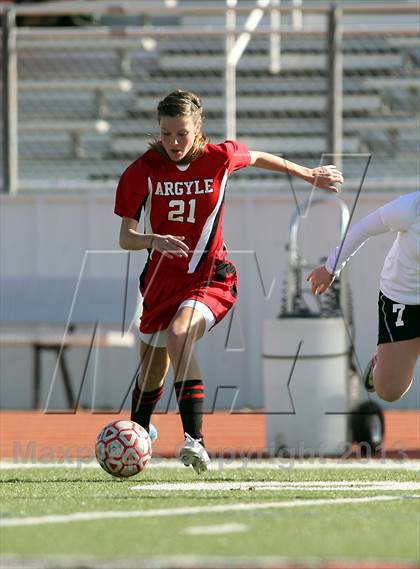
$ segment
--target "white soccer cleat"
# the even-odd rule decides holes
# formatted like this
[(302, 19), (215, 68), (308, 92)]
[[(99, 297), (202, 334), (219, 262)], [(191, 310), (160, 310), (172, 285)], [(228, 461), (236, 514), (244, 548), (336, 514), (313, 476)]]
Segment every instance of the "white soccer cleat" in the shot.
[(206, 450), (200, 441), (191, 437), (191, 436), (185, 433), (185, 439), (184, 444), (180, 451), (180, 459), (185, 466), (192, 466), (197, 473), (200, 474), (208, 469), (210, 463), (210, 459)]
[(373, 382), (373, 371), (375, 366), (377, 362), (377, 354), (375, 353), (370, 360), (364, 372), (362, 377), (362, 381), (365, 387), (368, 392), (375, 392), (375, 390)]

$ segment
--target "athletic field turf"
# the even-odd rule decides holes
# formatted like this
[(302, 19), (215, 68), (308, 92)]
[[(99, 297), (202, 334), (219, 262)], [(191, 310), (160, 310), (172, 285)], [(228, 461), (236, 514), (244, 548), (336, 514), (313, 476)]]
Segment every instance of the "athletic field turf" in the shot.
[(2, 463), (1, 536), (2, 567), (184, 567), (284, 567), (297, 562), (309, 567), (357, 567), (369, 560), (369, 566), (418, 566), (420, 559), (420, 489), (418, 461), (330, 461), (316, 462), (258, 461), (252, 464), (213, 461), (212, 470), (200, 477), (173, 461), (161, 460), (138, 476), (125, 480), (113, 479), (93, 463), (81, 465), (20, 465)]

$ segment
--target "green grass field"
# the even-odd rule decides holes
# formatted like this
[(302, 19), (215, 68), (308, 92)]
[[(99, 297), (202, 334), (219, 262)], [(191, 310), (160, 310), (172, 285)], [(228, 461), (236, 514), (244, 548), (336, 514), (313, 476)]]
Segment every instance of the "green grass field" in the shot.
[(2, 468), (1, 473), (2, 484), (1, 511), (1, 552), (6, 567), (10, 555), (40, 557), (59, 555), (70, 558), (75, 555), (107, 560), (114, 559), (117, 568), (117, 558), (136, 558), (141, 559), (159, 556), (163, 565), (165, 557), (184, 556), (206, 556), (260, 559), (278, 557), (284, 560), (380, 560), (384, 562), (399, 561), (415, 565), (420, 562), (419, 540), (420, 530), (420, 496), (419, 469), (402, 464), (400, 468), (287, 468), (276, 466), (268, 468), (216, 468), (199, 478), (191, 469), (150, 467), (140, 475), (126, 480), (113, 479), (98, 468)]

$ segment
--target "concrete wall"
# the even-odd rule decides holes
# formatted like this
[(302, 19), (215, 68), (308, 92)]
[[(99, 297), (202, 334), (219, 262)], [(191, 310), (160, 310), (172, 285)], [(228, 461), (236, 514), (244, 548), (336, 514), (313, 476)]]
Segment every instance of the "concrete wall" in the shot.
[[(83, 195), (48, 195), (1, 197), (1, 321), (66, 321), (80, 276), (80, 287), (72, 317), (73, 321), (121, 322), (124, 302), (124, 286), (127, 267), (127, 253), (118, 251), (119, 220), (113, 213), (113, 196)], [(287, 267), (286, 245), (290, 218), (296, 207), (291, 193), (228, 192), (224, 225), (225, 239), (239, 272), (240, 290), (236, 310), (199, 343), (197, 351), (206, 379), (208, 407), (214, 398), (217, 386), (226, 386), (218, 391), (217, 407), (229, 408), (234, 400), (235, 408), (259, 408), (263, 405), (261, 350), (262, 319), (277, 317), (280, 311), (284, 277)], [(362, 369), (375, 349), (377, 329), (376, 307), (379, 276), (383, 261), (393, 239), (390, 234), (369, 241), (350, 263), (347, 274), (353, 294), (357, 357)], [(109, 348), (98, 351), (88, 368), (87, 379), (82, 391), (81, 404), (87, 407), (116, 409), (120, 406), (137, 364), (137, 349)], [(28, 408), (31, 403), (32, 357), (30, 347), (2, 347), (0, 356), (0, 395), (2, 408)], [(324, 205), (312, 209), (300, 226), (299, 250), (306, 259), (316, 262), (338, 241), (338, 211), (334, 206)], [(140, 252), (130, 255), (127, 321), (135, 315), (137, 303), (137, 280), (146, 256)], [(353, 222), (396, 196), (397, 194), (370, 193), (361, 195), (355, 211)], [(86, 360), (87, 349), (71, 349), (68, 355), (73, 381), (79, 385)], [(52, 378), (56, 356), (48, 352), (43, 359), (43, 395), (44, 401)], [(417, 408), (419, 400), (418, 379), (413, 390), (392, 408)], [(65, 406), (61, 384), (56, 383), (51, 403), (55, 407)], [(342, 197), (351, 209), (357, 194), (343, 192)], [(169, 405), (169, 388), (159, 408)], [(297, 196), (303, 200), (309, 195), (307, 191)]]

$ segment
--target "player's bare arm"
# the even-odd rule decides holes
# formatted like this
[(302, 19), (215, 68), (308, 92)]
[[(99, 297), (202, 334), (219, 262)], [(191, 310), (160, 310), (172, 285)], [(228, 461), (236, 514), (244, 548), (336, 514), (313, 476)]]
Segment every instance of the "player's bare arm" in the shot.
[(183, 241), (185, 237), (179, 236), (152, 234), (142, 234), (137, 232), (138, 223), (136, 219), (123, 217), (121, 223), (119, 239), (119, 244), (122, 249), (136, 251), (146, 249), (153, 249), (158, 251), (169, 258), (180, 257), (187, 257), (189, 248)]
[(257, 151), (249, 151), (251, 159), (250, 166), (281, 172), (289, 175), (298, 177), (319, 188), (335, 192), (339, 192), (337, 185), (343, 183), (343, 174), (337, 169), (335, 165), (327, 165), (314, 168), (308, 168), (289, 161), (284, 158), (268, 153)]
[(314, 269), (307, 277), (307, 281), (311, 281), (311, 285), (312, 293), (316, 295), (324, 293), (331, 285), (335, 278), (335, 276), (328, 272), (325, 266), (321, 265)]

